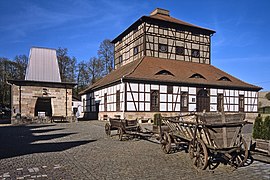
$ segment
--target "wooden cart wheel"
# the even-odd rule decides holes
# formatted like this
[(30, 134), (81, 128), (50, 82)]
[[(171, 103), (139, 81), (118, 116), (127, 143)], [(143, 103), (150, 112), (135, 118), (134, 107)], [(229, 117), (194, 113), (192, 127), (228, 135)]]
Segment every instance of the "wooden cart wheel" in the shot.
[(247, 144), (243, 138), (241, 138), (240, 141), (240, 150), (238, 153), (237, 151), (234, 157), (233, 155), (232, 161), (232, 165), (235, 165), (233, 166), (239, 167), (243, 166), (246, 161), (247, 161), (248, 157), (248, 148)]
[(111, 128), (109, 123), (106, 123), (105, 126), (105, 132), (107, 136), (110, 136), (111, 134)]
[(118, 134), (119, 138), (118, 138), (121, 142), (123, 138), (123, 130), (120, 126), (118, 129)]
[(193, 140), (189, 142), (188, 151), (190, 158), (193, 159), (194, 157), (194, 147), (193, 143), (194, 141)]
[(208, 165), (208, 153), (207, 148), (203, 141), (199, 139), (195, 142), (193, 149), (194, 153), (193, 163), (196, 168), (200, 169), (205, 170)]
[(161, 140), (161, 147), (164, 153), (169, 154), (171, 151), (171, 138), (168, 132), (164, 132), (162, 135)]

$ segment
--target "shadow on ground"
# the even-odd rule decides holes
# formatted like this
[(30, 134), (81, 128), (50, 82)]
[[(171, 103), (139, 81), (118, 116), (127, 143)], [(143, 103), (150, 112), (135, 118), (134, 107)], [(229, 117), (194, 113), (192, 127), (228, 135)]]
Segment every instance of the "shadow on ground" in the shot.
[[(56, 125), (32, 125), (30, 126), (8, 126), (0, 127), (0, 159), (9, 158), (19, 156), (36, 153), (54, 152), (58, 152), (62, 151), (78, 146), (93, 142), (97, 140), (74, 141), (60, 142), (37, 142), (40, 141), (52, 141), (53, 139), (66, 137), (77, 133), (54, 133), (37, 135), (33, 135), (33, 133), (46, 133), (64, 129), (53, 127)], [(44, 129), (37, 129), (42, 128)]]

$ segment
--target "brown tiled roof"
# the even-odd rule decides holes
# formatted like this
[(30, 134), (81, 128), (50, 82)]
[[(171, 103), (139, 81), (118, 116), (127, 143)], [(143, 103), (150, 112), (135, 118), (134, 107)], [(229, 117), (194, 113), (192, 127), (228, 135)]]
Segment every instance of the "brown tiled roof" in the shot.
[(143, 22), (154, 21), (158, 21), (169, 22), (170, 24), (174, 24), (182, 26), (189, 27), (202, 30), (208, 34), (212, 34), (216, 32), (215, 31), (188, 23), (178, 19), (174, 18), (170, 16), (159, 14), (154, 14), (156, 15), (144, 16), (143, 16), (136, 21), (114, 39), (110, 42), (115, 43), (121, 39), (127, 34), (138, 26)]
[(197, 28), (204, 30), (210, 31), (210, 32), (214, 33), (215, 31), (209, 29), (194, 25), (178, 19), (172, 17), (167, 15), (160, 14), (157, 14), (153, 15), (147, 16), (151, 18), (160, 20), (174, 23), (181, 25), (192, 27)]
[[(208, 87), (213, 87), (241, 89), (252, 90), (260, 90), (261, 88), (244, 82), (213, 66), (208, 64), (203, 64), (197, 63), (166, 59), (150, 57), (147, 56), (119, 68), (113, 71), (102, 79), (81, 93), (82, 94), (88, 91), (100, 88), (110, 84), (121, 80), (121, 78), (125, 81), (136, 81), (145, 82), (162, 83), (167, 84), (169, 83), (181, 85), (197, 86)], [(163, 70), (169, 71), (173, 75), (157, 75), (158, 71), (159, 72)], [(205, 78), (192, 78), (190, 77), (195, 74), (199, 74)], [(218, 80), (223, 77), (227, 77), (230, 81)]]
[(114, 70), (107, 75), (101, 79), (99, 80), (95, 83), (91, 85), (87, 88), (79, 93), (80, 94), (82, 94), (89, 91), (90, 90), (102, 87), (122, 80), (120, 79), (122, 78), (134, 71), (140, 62), (140, 60), (136, 60), (121, 67), (115, 70)]

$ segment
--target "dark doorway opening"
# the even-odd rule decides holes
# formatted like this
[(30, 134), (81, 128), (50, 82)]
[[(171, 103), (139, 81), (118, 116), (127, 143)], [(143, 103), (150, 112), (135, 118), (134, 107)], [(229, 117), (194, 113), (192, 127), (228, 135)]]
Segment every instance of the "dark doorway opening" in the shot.
[(39, 97), (36, 102), (35, 109), (35, 116), (47, 116), (51, 117), (52, 115), (52, 109), (51, 102), (51, 98), (49, 98)]
[(198, 91), (197, 96), (197, 112), (203, 112), (205, 110), (207, 112), (211, 111), (210, 110), (210, 97), (208, 91), (204, 89), (202, 89)]

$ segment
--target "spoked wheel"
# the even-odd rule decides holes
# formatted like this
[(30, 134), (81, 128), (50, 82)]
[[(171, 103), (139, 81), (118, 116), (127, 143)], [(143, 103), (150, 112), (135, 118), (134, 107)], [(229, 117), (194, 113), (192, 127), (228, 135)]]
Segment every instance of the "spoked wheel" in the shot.
[(110, 125), (111, 124), (107, 123), (105, 125), (105, 132), (107, 136), (110, 136), (111, 134), (111, 130)]
[(203, 141), (199, 139), (197, 140), (196, 140), (193, 146), (193, 147), (190, 148), (194, 149), (190, 151), (190, 154), (193, 152), (193, 155), (190, 155), (191, 157), (193, 156), (193, 163), (196, 168), (200, 169), (205, 170), (208, 165), (208, 153), (207, 148)]
[(193, 140), (189, 142), (188, 151), (190, 158), (193, 159), (194, 157), (194, 141)]
[(161, 147), (164, 153), (169, 154), (171, 151), (171, 138), (168, 132), (164, 132), (162, 135), (161, 140)]
[(240, 138), (240, 140), (239, 144), (240, 150), (236, 152), (235, 153), (231, 161), (232, 165), (238, 167), (239, 167), (243, 166), (246, 161), (247, 161), (249, 153), (248, 155), (248, 148), (247, 144), (243, 138)]
[(124, 133), (122, 128), (120, 126), (118, 129), (118, 134), (119, 138), (118, 138), (121, 142), (123, 138), (123, 133)]

